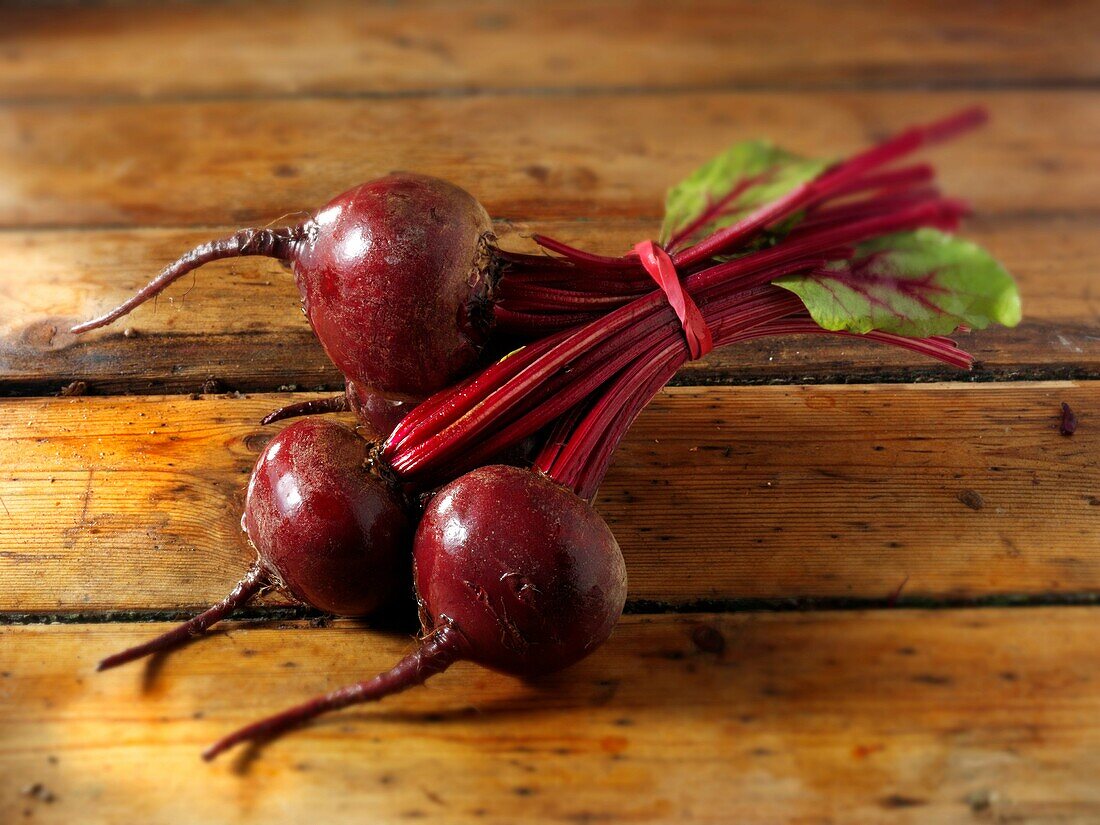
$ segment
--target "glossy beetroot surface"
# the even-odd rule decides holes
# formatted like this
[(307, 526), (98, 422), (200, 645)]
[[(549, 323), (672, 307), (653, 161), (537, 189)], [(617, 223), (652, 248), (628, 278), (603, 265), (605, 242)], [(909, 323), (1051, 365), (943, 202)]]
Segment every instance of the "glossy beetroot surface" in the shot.
[(620, 615), (626, 598), (626, 574), (621, 552), (606, 522), (587, 502), (539, 473), (502, 464), (475, 469), (441, 489), (429, 502), (416, 533), (414, 548), (415, 579), (425, 631), (451, 622), (468, 641), (468, 658), (493, 669), (520, 675), (534, 675), (567, 667), (606, 640)]
[(399, 172), (355, 187), (332, 200), (309, 221), (292, 262), (308, 319), (330, 359), (347, 378), (393, 396), (417, 397), (450, 383), (474, 363), (488, 336), (491, 325), (492, 259), (492, 223), (487, 213), (467, 191), (437, 178)]
[(405, 596), (411, 527), (403, 506), (391, 486), (369, 470), (369, 444), (348, 427), (321, 419), (303, 419), (284, 429), (264, 449), (250, 479), (242, 524), (258, 553), (261, 566), (271, 580), (300, 602), (336, 615), (355, 616), (371, 614), (391, 598)]

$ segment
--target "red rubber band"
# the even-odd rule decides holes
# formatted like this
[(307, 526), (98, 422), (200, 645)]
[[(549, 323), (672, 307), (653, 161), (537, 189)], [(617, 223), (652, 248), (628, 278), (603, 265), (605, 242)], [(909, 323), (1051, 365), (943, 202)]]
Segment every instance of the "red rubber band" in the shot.
[(681, 323), (687, 343), (691, 360), (696, 360), (703, 357), (713, 349), (713, 341), (711, 332), (701, 312), (689, 294), (684, 291), (672, 260), (666, 251), (649, 239), (635, 244), (634, 251), (638, 254), (642, 266), (662, 290)]

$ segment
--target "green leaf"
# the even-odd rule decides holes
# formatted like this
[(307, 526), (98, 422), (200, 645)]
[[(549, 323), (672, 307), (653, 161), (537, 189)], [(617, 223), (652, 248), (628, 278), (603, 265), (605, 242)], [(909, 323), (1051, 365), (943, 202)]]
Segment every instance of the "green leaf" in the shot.
[[(675, 238), (678, 245), (699, 239), (736, 222), (741, 217), (812, 179), (830, 165), (829, 161), (802, 158), (763, 141), (746, 141), (733, 146), (695, 171), (692, 175), (670, 190), (666, 198), (665, 216), (660, 235), (660, 243), (665, 247)], [(681, 238), (681, 233), (690, 228), (688, 234)], [(727, 204), (722, 201), (731, 195)]]
[(1021, 319), (1021, 302), (1013, 279), (995, 259), (977, 245), (929, 228), (879, 238), (860, 246), (853, 260), (835, 262), (815, 272), (787, 275), (773, 283), (800, 296), (815, 322), (827, 330), (861, 333), (877, 330), (912, 337), (949, 334), (962, 325), (981, 330), (993, 322), (1014, 327)]

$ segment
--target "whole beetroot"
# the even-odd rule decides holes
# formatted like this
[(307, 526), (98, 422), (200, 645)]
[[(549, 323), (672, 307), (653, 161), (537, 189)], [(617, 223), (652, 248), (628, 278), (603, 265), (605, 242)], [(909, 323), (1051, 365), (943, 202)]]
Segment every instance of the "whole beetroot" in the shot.
[(492, 257), (489, 245), (495, 240), (489, 215), (467, 191), (440, 179), (414, 174), (394, 174), (359, 186), (333, 199), (306, 224), (292, 260), (306, 315), (330, 359), (347, 378), (392, 396), (417, 396), (446, 385), (473, 365), (486, 340), (491, 323)]
[[(179, 258), (139, 292), (110, 312), (72, 328), (78, 334), (107, 325), (156, 295), (183, 275), (213, 260), (244, 256), (274, 257), (292, 263), (305, 314), (327, 354), (346, 379), (358, 385), (353, 396), (366, 406), (370, 393), (379, 393), (397, 401), (420, 397), (450, 383), (473, 365), (486, 342), (492, 323), (492, 296), (498, 264), (492, 252), (495, 239), (489, 215), (467, 191), (435, 177), (397, 172), (341, 193), (301, 225), (276, 229), (245, 229), (227, 238), (203, 244)], [(379, 430), (386, 431), (384, 419), (379, 421)]]
[(277, 588), (298, 603), (341, 616), (365, 616), (408, 592), (407, 573), (412, 530), (403, 502), (391, 484), (374, 472), (370, 446), (350, 428), (322, 419), (304, 419), (289, 426), (272, 439), (256, 462), (248, 488), (242, 525), (258, 557), (245, 576), (224, 600), (158, 638), (103, 659), (100, 671), (173, 647), (203, 632), (267, 588)]

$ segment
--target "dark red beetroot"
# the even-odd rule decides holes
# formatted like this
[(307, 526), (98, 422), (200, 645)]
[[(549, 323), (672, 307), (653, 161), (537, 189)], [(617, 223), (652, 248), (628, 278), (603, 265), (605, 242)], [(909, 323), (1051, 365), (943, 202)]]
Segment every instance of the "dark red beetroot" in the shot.
[(478, 202), (466, 191), (441, 179), (409, 173), (396, 173), (358, 186), (336, 197), (303, 224), (291, 228), (243, 230), (228, 238), (204, 244), (181, 257), (138, 293), (111, 312), (73, 328), (76, 334), (107, 325), (151, 298), (181, 276), (210, 261), (241, 256), (270, 256), (291, 262), (308, 319), (330, 359), (348, 380), (359, 383), (358, 396), (371, 390), (398, 399), (419, 397), (445, 386), (472, 366), (485, 344), (492, 322), (491, 296), (495, 278), (491, 219)]
[(576, 662), (608, 637), (622, 610), (626, 594), (626, 574), (621, 552), (608, 525), (590, 504), (540, 473), (505, 465), (493, 465), (471, 471), (440, 490), (430, 501), (415, 535), (414, 574), (424, 630), (428, 631), (453, 623), (471, 642), (466, 658), (499, 671), (526, 676), (558, 670)]
[(297, 281), (311, 325), (333, 363), (346, 377), (392, 396), (420, 396), (450, 382), (474, 363), (487, 337), (491, 323), (491, 244), (494, 239), (490, 217), (476, 200), (464, 190), (445, 181), (421, 175), (395, 174), (361, 185), (335, 198), (305, 225), (304, 238), (293, 258)]
[(304, 419), (284, 429), (269, 443), (257, 461), (248, 488), (242, 525), (258, 554), (257, 561), (227, 599), (162, 636), (103, 660), (98, 669), (107, 669), (173, 646), (201, 633), (266, 588), (277, 587), (298, 602), (336, 615), (357, 616), (371, 614), (395, 597), (406, 594), (411, 525), (400, 500), (390, 484), (371, 471), (370, 446), (350, 428), (320, 419)]
[(273, 737), (318, 715), (354, 704), (375, 701), (414, 686), (462, 659), (517, 676), (534, 676), (561, 669), (581, 659), (608, 638), (624, 607), (626, 592), (625, 566), (619, 547), (608, 526), (590, 504), (539, 472), (499, 465), (475, 469), (437, 491), (428, 504), (414, 541), (414, 570), (424, 635), (420, 648), (383, 674), (318, 698), (233, 733), (208, 749), (203, 756), (209, 760), (238, 742)]

